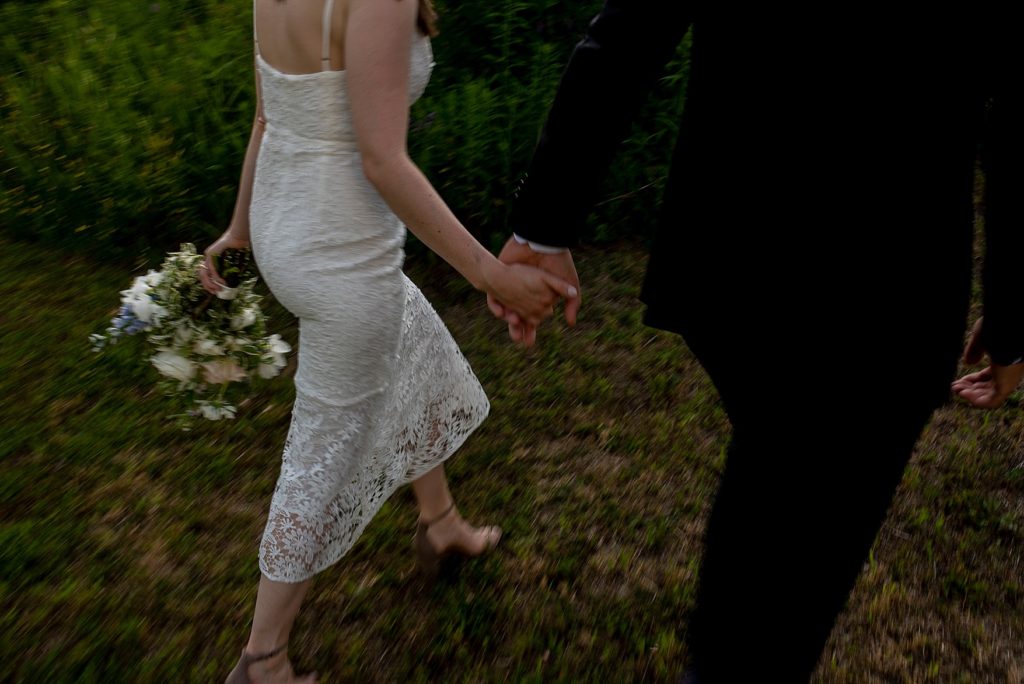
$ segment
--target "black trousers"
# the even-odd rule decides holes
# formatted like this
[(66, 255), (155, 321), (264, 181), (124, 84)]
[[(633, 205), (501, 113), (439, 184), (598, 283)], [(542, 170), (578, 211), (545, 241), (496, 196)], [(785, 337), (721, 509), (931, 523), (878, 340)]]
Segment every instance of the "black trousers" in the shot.
[(922, 378), (909, 377), (895, 396), (886, 396), (889, 385), (873, 382), (871, 366), (823, 360), (816, 366), (772, 363), (772, 358), (750, 359), (750, 345), (735, 332), (708, 336), (688, 332), (684, 336), (718, 388), (734, 429), (720, 488), (709, 519), (696, 608), (689, 630), (692, 663), (702, 683), (767, 681), (784, 683), (808, 681), (833, 626), (871, 549), (917, 439), (937, 404), (935, 388), (949, 381), (955, 371), (955, 358), (938, 359)]

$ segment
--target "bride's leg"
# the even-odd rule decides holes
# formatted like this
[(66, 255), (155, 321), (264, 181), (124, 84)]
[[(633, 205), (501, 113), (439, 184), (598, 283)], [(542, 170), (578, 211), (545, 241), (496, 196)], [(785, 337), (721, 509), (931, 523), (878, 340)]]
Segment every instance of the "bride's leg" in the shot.
[(438, 518), (448, 510), (454, 502), (448, 486), (443, 464), (436, 467), (412, 482), (412, 486), (417, 500), (421, 519), (426, 521), (430, 521)]
[(442, 463), (411, 483), (419, 506), (421, 524), (426, 525), (427, 539), (437, 552), (443, 552), (453, 548), (471, 556), (479, 555), (495, 545), (502, 534), (500, 528), (489, 526), (475, 528), (462, 518), (454, 507), (454, 501), (449, 489)]
[(267, 652), (286, 642), (304, 597), (312, 581), (311, 579), (298, 583), (290, 583), (271, 581), (265, 575), (261, 575), (255, 609), (252, 629), (247, 647), (253, 653)]
[[(249, 656), (256, 657), (270, 653), (288, 641), (290, 633), (303, 599), (311, 583), (312, 579), (297, 583), (274, 582), (261, 574), (251, 633), (245, 651)], [(286, 650), (272, 657), (259, 660), (248, 665), (245, 672), (252, 682), (268, 682), (315, 681), (315, 675), (308, 675), (296, 681)]]

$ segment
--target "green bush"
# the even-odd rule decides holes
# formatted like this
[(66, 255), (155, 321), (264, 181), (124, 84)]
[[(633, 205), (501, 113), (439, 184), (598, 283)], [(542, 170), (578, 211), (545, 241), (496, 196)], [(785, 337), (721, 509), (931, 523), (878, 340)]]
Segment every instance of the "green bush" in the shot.
[[(0, 230), (8, 235), (118, 254), (139, 250), (156, 253), (218, 234), (230, 216), (253, 110), (250, 5), (202, 0), (138, 3), (121, 0), (46, 0), (42, 2), (7, 2), (0, 5), (0, 20), (7, 29), (0, 48)], [(410, 146), (414, 157), (475, 234), (495, 245), (503, 239), (511, 193), (527, 162), (565, 61), (600, 2), (574, 4), (540, 0), (534, 3), (508, 2), (499, 7), (483, 2), (440, 3), (442, 35), (433, 42), (437, 66), (430, 89), (413, 110)], [(602, 202), (592, 224), (596, 238), (611, 238), (651, 224), (678, 116), (685, 50), (681, 52), (652, 101), (608, 183), (608, 196), (630, 198)]]
[(198, 0), (173, 9), (165, 3), (134, 3), (112, 0), (85, 4), (56, 0), (43, 3), (6, 3), (0, 9), (3, 25), (15, 28), (6, 37), (0, 57), (3, 122), (0, 132), (4, 190), (0, 203), (1, 224), (16, 235), (118, 250), (150, 245), (163, 249), (176, 246), (182, 237), (207, 232), (225, 220), (233, 203), (235, 181), (251, 115), (252, 84), (246, 18), (228, 3)]

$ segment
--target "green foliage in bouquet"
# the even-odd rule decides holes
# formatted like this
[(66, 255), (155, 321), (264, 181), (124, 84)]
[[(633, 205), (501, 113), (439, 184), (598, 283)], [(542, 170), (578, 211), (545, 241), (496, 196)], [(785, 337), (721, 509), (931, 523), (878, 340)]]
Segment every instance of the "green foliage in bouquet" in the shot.
[(168, 254), (160, 270), (135, 278), (130, 288), (122, 292), (121, 308), (104, 333), (91, 336), (94, 347), (98, 352), (124, 337), (144, 332), (148, 343), (140, 354), (160, 372), (160, 386), (167, 395), (176, 398), (185, 410), (176, 416), (187, 427), (196, 416), (211, 420), (229, 419), (235, 416), (239, 384), (258, 376), (265, 379), (275, 377), (286, 364), (285, 356), (291, 349), (277, 334), (267, 335), (265, 317), (260, 307), (261, 297), (253, 291), (257, 280), (248, 251), (229, 250), (218, 261), (228, 286), (215, 295), (208, 293), (199, 282), (199, 270), (204, 258), (192, 244), (184, 244), (180, 251)]

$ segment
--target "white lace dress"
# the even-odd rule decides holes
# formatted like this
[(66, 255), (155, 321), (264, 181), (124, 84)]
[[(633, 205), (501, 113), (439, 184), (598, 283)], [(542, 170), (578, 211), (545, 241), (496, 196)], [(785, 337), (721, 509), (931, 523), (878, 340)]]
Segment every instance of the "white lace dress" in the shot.
[[(295, 378), (296, 396), (282, 464), (260, 550), (260, 569), (271, 580), (296, 583), (310, 577), (345, 555), (390, 493), (445, 461), (486, 417), (490, 406), (484, 392), (437, 313), (402, 272), (405, 228), (364, 177), (352, 127), (344, 70), (295, 75), (283, 74), (256, 54), (267, 124), (258, 156), (250, 215), (252, 249), (261, 273), (275, 297), (299, 319), (298, 371)], [(412, 50), (410, 102), (418, 98), (426, 87), (433, 64), (429, 39), (418, 34)]]

